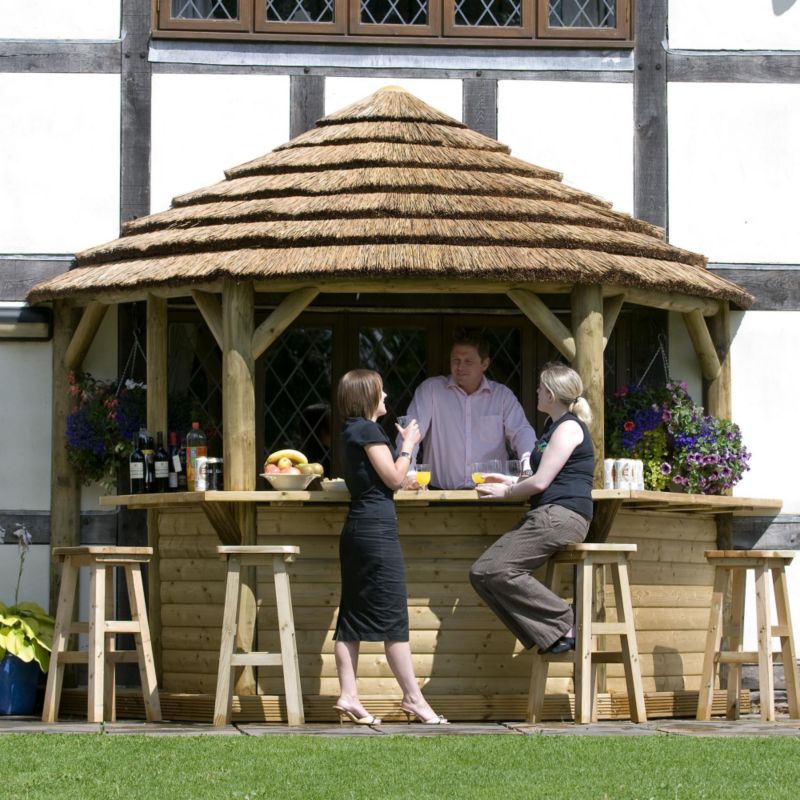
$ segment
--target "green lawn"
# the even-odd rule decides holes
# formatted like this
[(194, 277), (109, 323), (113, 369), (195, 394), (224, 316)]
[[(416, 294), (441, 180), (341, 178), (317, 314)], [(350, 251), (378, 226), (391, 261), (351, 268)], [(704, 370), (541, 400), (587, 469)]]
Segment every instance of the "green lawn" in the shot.
[(800, 792), (800, 739), (790, 738), (594, 737), (507, 736), (367, 737), (163, 737), (33, 734), (0, 736), (0, 796), (3, 800), (119, 798), (157, 800), (192, 798), (288, 799), (293, 798), (406, 798), (439, 800), (473, 798), (667, 798), (671, 800), (686, 798), (771, 798), (796, 798)]

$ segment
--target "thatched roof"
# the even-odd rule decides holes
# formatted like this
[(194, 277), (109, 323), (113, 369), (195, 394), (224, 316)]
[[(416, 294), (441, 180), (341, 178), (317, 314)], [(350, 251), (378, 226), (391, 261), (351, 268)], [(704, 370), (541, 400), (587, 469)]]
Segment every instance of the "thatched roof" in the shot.
[(517, 283), (607, 284), (725, 300), (747, 307), (752, 299), (745, 291), (707, 271), (704, 257), (666, 244), (661, 229), (611, 209), (607, 202), (561, 183), (561, 175), (510, 156), (508, 148), (434, 109), (403, 90), (390, 87), (319, 121), (316, 127), (260, 158), (227, 171), (225, 181), (175, 198), (170, 209), (125, 224), (121, 238), (79, 253), (71, 271), (33, 287), (28, 302), (73, 296), (102, 298), (103, 294), (204, 285), (223, 279), (321, 285), (327, 281), (441, 278)]

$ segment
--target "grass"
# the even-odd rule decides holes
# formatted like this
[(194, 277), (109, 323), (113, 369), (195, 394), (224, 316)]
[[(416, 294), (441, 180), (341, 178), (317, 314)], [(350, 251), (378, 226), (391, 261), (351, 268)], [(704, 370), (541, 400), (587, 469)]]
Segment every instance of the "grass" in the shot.
[(146, 737), (142, 736), (29, 734), (0, 736), (0, 796), (5, 800), (124, 798), (128, 800), (182, 800), (191, 798), (288, 799), (410, 798), (417, 800), (466, 800), (470, 798), (547, 798), (553, 800), (584, 798), (622, 798), (683, 800), (687, 798), (796, 799), (800, 780), (800, 740), (792, 737), (748, 738), (503, 736), (374, 737), (246, 736), (222, 737)]

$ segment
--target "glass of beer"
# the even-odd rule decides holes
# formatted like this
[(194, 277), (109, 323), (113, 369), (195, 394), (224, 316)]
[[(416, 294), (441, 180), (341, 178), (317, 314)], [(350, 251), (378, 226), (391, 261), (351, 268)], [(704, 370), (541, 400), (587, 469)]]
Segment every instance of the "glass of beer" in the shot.
[(429, 464), (417, 463), (416, 468), (416, 480), (423, 491), (426, 490), (431, 479), (431, 468)]

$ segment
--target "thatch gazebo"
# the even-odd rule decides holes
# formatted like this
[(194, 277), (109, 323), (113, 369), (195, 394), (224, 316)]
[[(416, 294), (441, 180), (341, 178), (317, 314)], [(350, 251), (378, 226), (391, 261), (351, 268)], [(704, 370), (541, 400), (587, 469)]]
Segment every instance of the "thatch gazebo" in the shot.
[[(167, 423), (167, 306), (170, 298), (191, 296), (223, 353), (223, 450), (226, 491), (254, 490), (256, 476), (254, 363), (318, 295), (362, 292), (410, 295), (424, 293), (495, 294), (507, 296), (582, 375), (596, 417), (591, 431), (598, 455), (603, 453), (603, 350), (624, 302), (682, 313), (706, 380), (708, 411), (730, 418), (729, 306), (748, 307), (752, 298), (739, 287), (707, 271), (705, 257), (666, 244), (662, 230), (613, 209), (605, 201), (564, 184), (559, 174), (512, 157), (507, 147), (428, 106), (404, 90), (389, 87), (317, 122), (317, 126), (264, 156), (227, 171), (223, 182), (175, 198), (171, 209), (124, 224), (121, 238), (77, 254), (73, 269), (30, 290), (29, 303), (54, 303), (52, 544), (67, 545), (78, 541), (80, 493), (66, 466), (63, 443), (67, 406), (66, 371), (79, 367), (110, 304), (147, 300), (147, 427), (165, 431)], [(255, 542), (255, 512), (253, 504), (231, 504), (231, 513), (218, 521), (232, 541)], [(255, 326), (255, 296), (265, 292), (284, 297), (262, 324)], [(541, 297), (560, 294), (570, 297), (572, 327), (567, 327)], [(158, 561), (153, 562), (152, 577), (158, 581)]]

